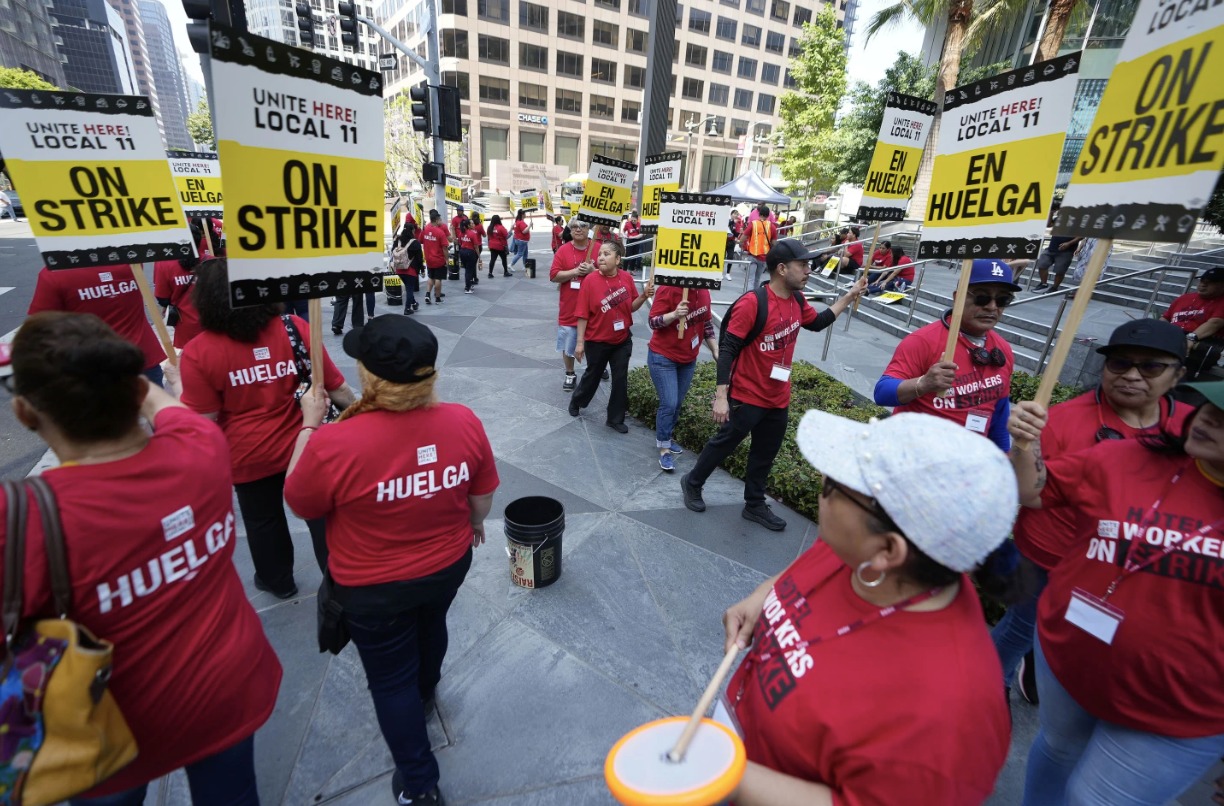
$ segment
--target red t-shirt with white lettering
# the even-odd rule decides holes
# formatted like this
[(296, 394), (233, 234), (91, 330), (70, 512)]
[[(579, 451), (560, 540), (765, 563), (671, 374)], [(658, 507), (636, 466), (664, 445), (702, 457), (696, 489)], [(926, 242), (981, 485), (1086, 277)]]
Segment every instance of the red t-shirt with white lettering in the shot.
[[(555, 254), (550, 270), (550, 280), (554, 281), (558, 273), (575, 269), (582, 263), (593, 260), (598, 248), (593, 241), (588, 241), (588, 246), (581, 249), (574, 246), (573, 242), (562, 245)], [(576, 278), (559, 284), (559, 302), (558, 325), (572, 327), (576, 326), (575, 306), (583, 278)]]
[(1224, 318), (1224, 296), (1211, 299), (1205, 299), (1197, 292), (1190, 292), (1179, 297), (1173, 301), (1162, 316), (1166, 320), (1179, 327), (1187, 333), (1192, 332), (1209, 320), (1215, 318)]
[(473, 228), (469, 227), (469, 229), (463, 232), (460, 236), (459, 240), (460, 244), (460, 248), (467, 249), (478, 252), (481, 250), (481, 239), (479, 235)]
[[(710, 291), (703, 289), (689, 289), (689, 310), (686, 320), (686, 328), (682, 337), (678, 333), (679, 322), (652, 331), (648, 349), (679, 364), (687, 364), (697, 361), (706, 323), (711, 321)], [(671, 286), (657, 286), (649, 316), (653, 318), (673, 311), (681, 301), (683, 289)]]
[[(87, 796), (108, 794), (132, 788), (216, 753), (251, 735), (274, 711), (282, 668), (247, 597), (232, 560), (237, 539), (227, 443), (216, 425), (177, 405), (157, 413), (150, 443), (133, 457), (101, 464), (61, 466), (43, 474), (58, 497), (74, 599), (70, 616), (99, 637), (115, 644), (111, 691), (139, 746), (139, 756)], [(31, 499), (26, 542), (24, 613), (53, 616), (41, 523)], [(0, 519), (6, 506), (0, 497)]]
[(421, 231), (420, 238), (422, 245), (426, 267), (436, 269), (446, 267), (446, 252), (449, 241), (449, 232), (440, 224), (431, 224), (426, 225)]
[(530, 241), (531, 236), (530, 225), (524, 220), (516, 220), (513, 226), (513, 236), (516, 240), (523, 241)]
[[(1224, 733), (1224, 654), (1219, 647), (1224, 623), (1224, 492), (1184, 456), (1161, 456), (1133, 440), (1101, 442), (1090, 449), (1048, 461), (1048, 481), (1042, 492), (1042, 506), (1072, 506), (1079, 533), (1073, 547), (1053, 569), (1038, 606), (1038, 630), (1042, 648), (1054, 675), (1077, 703), (1095, 717), (1136, 730), (1176, 737), (1201, 737)], [(1110, 645), (1068, 621), (1066, 615), (1075, 588), (1099, 598), (1122, 571), (1132, 542), (1141, 541), (1131, 560), (1141, 564), (1167, 544), (1179, 545), (1172, 553), (1123, 580), (1107, 602), (1125, 613)], [(1162, 501), (1153, 521), (1149, 513), (1156, 500)], [(1203, 537), (1193, 534), (1205, 525), (1214, 525)], [(1170, 480), (1181, 470), (1181, 480), (1170, 487)]]
[(175, 347), (181, 349), (193, 338), (201, 332), (198, 312), (192, 298), (192, 291), (196, 277), (194, 272), (184, 269), (177, 260), (155, 262), (154, 267), (154, 280), (155, 296), (159, 299), (169, 299), (171, 304), (179, 311), (180, 319), (174, 329), (173, 342)]
[(620, 344), (629, 338), (633, 315), (632, 304), (637, 295), (637, 288), (631, 273), (618, 269), (616, 275), (610, 278), (598, 271), (588, 274), (582, 281), (575, 306), (575, 318), (588, 320), (583, 340), (609, 344)]
[(140, 348), (145, 356), (146, 370), (158, 365), (167, 357), (147, 317), (144, 303), (130, 265), (117, 265), (103, 268), (69, 269), (52, 271), (45, 267), (38, 273), (35, 291), (28, 309), (30, 315), (45, 311), (63, 311), (96, 314), (122, 338)]
[[(321, 428), (313, 434), (285, 486), (285, 499), (294, 512), (305, 518), (326, 517), (330, 572), (337, 582), (349, 587), (425, 577), (458, 561), (470, 547), (473, 535), (468, 497), (493, 493), (499, 483), (492, 450), (480, 420), (469, 408), (450, 402), (406, 412), (371, 411)], [(387, 434), (396, 434), (396, 450), (386, 452)]]
[[(768, 309), (764, 328), (756, 340), (743, 346), (733, 366), (729, 396), (740, 402), (766, 408), (787, 408), (791, 394), (789, 372), (800, 327), (815, 320), (817, 315), (810, 304), (801, 306), (795, 296), (784, 299), (778, 297), (771, 287), (767, 287)], [(746, 338), (755, 323), (757, 315), (756, 294), (742, 296), (732, 308), (727, 326), (728, 333), (741, 339)], [(785, 381), (770, 376), (778, 365), (787, 370)]]
[(742, 728), (748, 759), (783, 773), (831, 787), (833, 803), (843, 806), (874, 804), (979, 804), (989, 797), (1008, 753), (1010, 729), (1007, 707), (997, 684), (1001, 669), (972, 583), (962, 576), (958, 596), (944, 609), (930, 612), (900, 611), (838, 638), (838, 628), (875, 616), (880, 610), (857, 595), (850, 584), (852, 571), (820, 540), (782, 573), (766, 600), (750, 650), (726, 689)]
[[(943, 417), (982, 435), (988, 435), (997, 400), (1010, 396), (1010, 383), (1014, 365), (1013, 351), (1009, 344), (992, 330), (986, 334), (985, 350), (1000, 349), (1006, 360), (1003, 367), (974, 365), (970, 357), (971, 344), (963, 334), (957, 339), (953, 361), (958, 367), (955, 383), (948, 396), (938, 397), (928, 394), (894, 408), (894, 412), (913, 411)], [(925, 374), (932, 365), (941, 362), (949, 329), (941, 320), (929, 324), (906, 336), (898, 345), (883, 375), (902, 379), (915, 378)]]
[[(1048, 420), (1041, 439), (1043, 456), (1047, 461), (1090, 448), (1097, 443), (1096, 432), (1103, 426), (1113, 429), (1130, 440), (1144, 433), (1153, 433), (1157, 428), (1139, 430), (1125, 423), (1107, 402), (1098, 402), (1098, 393), (1094, 390), (1050, 407)], [(1076, 549), (1081, 536), (1076, 530), (1073, 510), (1067, 507), (1037, 509), (1021, 508), (1013, 532), (1017, 548), (1028, 558), (1047, 571), (1054, 567), (1068, 551)], [(1167, 400), (1161, 400), (1159, 426), (1169, 432), (1179, 435), (1190, 410), (1188, 406)]]
[[(286, 470), (302, 420), (301, 410), (293, 396), (299, 385), (293, 350), (283, 321), (278, 317), (272, 317), (255, 342), (239, 342), (223, 334), (205, 331), (188, 344), (181, 356), (182, 402), (199, 413), (217, 413), (217, 421), (230, 444), (234, 482), (243, 483), (264, 478)], [(324, 386), (329, 391), (339, 388), (345, 379), (325, 351)], [(291, 316), (304, 343), (309, 344), (309, 325), (299, 317)]]

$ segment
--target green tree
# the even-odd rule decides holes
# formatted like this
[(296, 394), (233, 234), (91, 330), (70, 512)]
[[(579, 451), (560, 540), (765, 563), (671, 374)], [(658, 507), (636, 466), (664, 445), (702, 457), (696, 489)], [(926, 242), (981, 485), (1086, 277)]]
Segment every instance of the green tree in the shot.
[(189, 115), (186, 122), (188, 132), (194, 142), (213, 150), (216, 150), (216, 141), (209, 109), (206, 99), (200, 99), (196, 111)]
[(19, 68), (0, 67), (0, 88), (15, 89), (56, 90), (60, 88), (48, 82), (32, 71)]
[(834, 130), (835, 116), (846, 90), (846, 59), (844, 45), (845, 32), (839, 27), (832, 5), (824, 5), (813, 21), (805, 24), (800, 40), (800, 53), (790, 60), (790, 69), (797, 88), (781, 97), (780, 114), (782, 121), (778, 134), (785, 145), (776, 152), (782, 175), (794, 195), (810, 196), (816, 188), (830, 185), (835, 179), (834, 157), (840, 137)]

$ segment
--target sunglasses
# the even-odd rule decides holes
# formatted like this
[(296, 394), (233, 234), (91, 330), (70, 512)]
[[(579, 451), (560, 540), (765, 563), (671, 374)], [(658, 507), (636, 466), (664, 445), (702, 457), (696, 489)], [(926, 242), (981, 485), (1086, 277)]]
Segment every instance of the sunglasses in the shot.
[(1001, 367), (1005, 366), (1007, 362), (1006, 357), (1001, 348), (995, 348), (988, 350), (983, 347), (975, 347), (969, 350), (970, 359), (975, 365), (982, 366), (990, 366)]
[(820, 498), (830, 498), (834, 492), (839, 492), (859, 508), (883, 522), (891, 530), (900, 531), (889, 515), (882, 509), (874, 498), (870, 498), (865, 502), (861, 500), (846, 486), (841, 484), (831, 477), (826, 475), (823, 480), (822, 488), (820, 494)]
[(1004, 293), (996, 295), (981, 293), (976, 293), (971, 298), (974, 304), (979, 307), (986, 307), (993, 300), (999, 309), (1007, 308), (1015, 299), (1015, 295), (1011, 293)]
[(1138, 361), (1117, 357), (1105, 359), (1104, 366), (1111, 374), (1124, 375), (1132, 368), (1136, 368), (1144, 379), (1155, 379), (1173, 367), (1179, 366), (1179, 364), (1152, 360)]

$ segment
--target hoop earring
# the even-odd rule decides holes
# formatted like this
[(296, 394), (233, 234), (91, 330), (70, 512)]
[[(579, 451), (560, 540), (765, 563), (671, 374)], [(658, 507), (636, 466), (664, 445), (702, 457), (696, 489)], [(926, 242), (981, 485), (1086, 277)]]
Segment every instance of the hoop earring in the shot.
[(875, 588), (882, 584), (886, 576), (886, 572), (881, 572), (878, 578), (873, 581), (868, 581), (863, 578), (863, 571), (871, 565), (871, 561), (864, 561), (856, 568), (855, 575), (858, 581), (864, 586), (870, 588)]

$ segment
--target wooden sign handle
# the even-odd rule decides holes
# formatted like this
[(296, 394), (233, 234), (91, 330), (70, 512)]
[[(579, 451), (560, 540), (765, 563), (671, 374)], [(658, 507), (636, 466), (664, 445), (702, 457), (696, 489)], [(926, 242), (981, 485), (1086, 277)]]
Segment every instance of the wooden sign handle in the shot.
[(1070, 312), (1049, 361), (1042, 374), (1042, 379), (1034, 399), (1040, 406), (1048, 408), (1053, 390), (1066, 360), (1082, 319), (1113, 245), (1113, 239), (1099, 239), (1086, 267), (1084, 276), (1076, 292)]
[[(678, 337), (682, 339), (684, 338), (685, 331), (687, 327), (687, 317), (680, 319), (678, 323)], [(681, 302), (686, 303), (689, 301), (689, 288), (683, 288), (682, 293)]]
[[(311, 382), (313, 390), (324, 390), (324, 365), (322, 341), (323, 320), (322, 309), (322, 300), (318, 298), (308, 300), (309, 331), (310, 336)], [(353, 304), (364, 304), (364, 297), (358, 296), (353, 299)]]
[(143, 264), (133, 263), (130, 267), (140, 292), (149, 316), (170, 364), (174, 366), (178, 366), (178, 356), (154, 295), (144, 271)]
[(958, 282), (956, 294), (954, 298), (946, 345), (942, 360), (944, 362), (952, 362), (955, 354), (955, 349), (959, 336), (972, 266), (972, 259), (966, 259), (962, 261), (961, 275)]

